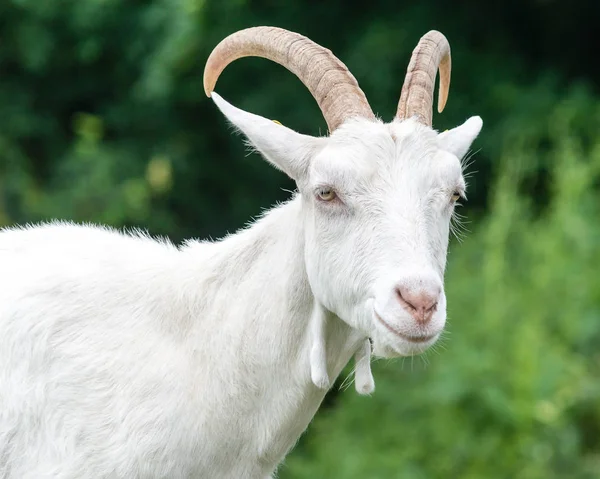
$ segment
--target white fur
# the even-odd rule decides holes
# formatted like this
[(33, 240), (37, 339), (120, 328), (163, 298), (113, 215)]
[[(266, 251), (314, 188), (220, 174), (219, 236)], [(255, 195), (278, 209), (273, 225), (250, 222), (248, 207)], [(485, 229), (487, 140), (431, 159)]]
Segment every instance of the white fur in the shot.
[(328, 389), (330, 386), (330, 381), (327, 369), (326, 344), (326, 338), (325, 334), (326, 330), (327, 312), (315, 299), (310, 324), (312, 336), (312, 346), (310, 356), (311, 378), (314, 385), (321, 389)]
[[(0, 477), (25, 479), (62, 478), (264, 478), (270, 475), (309, 424), (325, 395), (327, 383), (338, 376), (353, 354), (357, 352), (357, 389), (367, 394), (372, 388), (367, 337), (372, 338), (375, 354), (389, 357), (419, 353), (434, 343), (445, 325), (445, 298), (442, 291), (438, 308), (431, 322), (420, 326), (398, 302), (394, 287), (442, 289), (453, 190), (465, 188), (459, 158), (442, 148), (447, 142), (453, 151), (466, 151), (482, 125), (477, 118), (439, 138), (437, 133), (410, 120), (388, 124), (364, 120), (350, 120), (328, 138), (312, 138), (235, 108), (214, 94), (215, 103), (269, 161), (296, 179), (300, 191), (288, 202), (273, 209), (250, 227), (215, 243), (191, 241), (181, 247), (135, 232), (127, 234), (96, 226), (56, 223), (4, 230), (0, 235)], [(318, 202), (314, 192), (324, 183), (337, 189), (341, 202)], [(313, 376), (311, 352), (315, 343), (314, 331), (318, 331), (317, 374)], [(432, 335), (429, 341), (416, 343), (410, 336)], [(317, 329), (310, 328), (311, 318), (320, 319)], [(315, 304), (324, 309), (314, 316)]]
[(354, 356), (355, 360), (355, 388), (358, 393), (362, 395), (372, 394), (375, 389), (374, 379), (372, 373), (370, 365), (371, 355), (371, 346), (370, 341), (367, 339), (362, 342)]

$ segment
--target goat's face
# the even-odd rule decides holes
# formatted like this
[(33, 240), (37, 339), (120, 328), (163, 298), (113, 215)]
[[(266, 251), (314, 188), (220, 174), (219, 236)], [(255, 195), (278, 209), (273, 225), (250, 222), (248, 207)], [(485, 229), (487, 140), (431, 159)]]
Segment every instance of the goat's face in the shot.
[(446, 317), (446, 301), (443, 284), (451, 218), (457, 202), (465, 195), (465, 184), (460, 161), (483, 125), (478, 117), (472, 118), (459, 127), (441, 134), (411, 119), (384, 124), (378, 121), (362, 119), (348, 121), (327, 138), (315, 138), (301, 135), (272, 121), (238, 110), (214, 94), (215, 101), (231, 122), (243, 131), (258, 150), (271, 162), (295, 179), (301, 194), (305, 237), (305, 263), (310, 285), (317, 300), (343, 320), (372, 339), (375, 354), (387, 357), (420, 353), (436, 342), (444, 328)]
[[(328, 309), (372, 338), (375, 353), (384, 356), (407, 355), (422, 352), (435, 342), (444, 328), (446, 317), (446, 300), (443, 283), (451, 217), (458, 201), (465, 195), (465, 183), (457, 152), (462, 156), (465, 145), (461, 145), (461, 151), (453, 151), (435, 131), (412, 120), (387, 124), (358, 120), (346, 124), (334, 132), (323, 149), (314, 156), (307, 175), (299, 183), (303, 201), (306, 237), (305, 254), (306, 267), (314, 294)], [(463, 127), (471, 132), (468, 145), (481, 126), (480, 120), (474, 119)]]

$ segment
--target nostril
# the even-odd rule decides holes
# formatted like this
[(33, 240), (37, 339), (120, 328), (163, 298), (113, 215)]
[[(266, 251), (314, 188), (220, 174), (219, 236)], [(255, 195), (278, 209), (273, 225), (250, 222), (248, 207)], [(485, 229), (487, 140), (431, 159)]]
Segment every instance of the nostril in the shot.
[(431, 302), (429, 305), (425, 304), (424, 307), (426, 312), (433, 311), (437, 308), (438, 301), (436, 300), (431, 300)]
[[(411, 303), (409, 298), (405, 297), (403, 293), (402, 294), (402, 289), (398, 287), (397, 289), (396, 287), (396, 293), (400, 302), (401, 303), (403, 307), (410, 309), (416, 310), (417, 308)], [(408, 293), (407, 296), (409, 296)]]

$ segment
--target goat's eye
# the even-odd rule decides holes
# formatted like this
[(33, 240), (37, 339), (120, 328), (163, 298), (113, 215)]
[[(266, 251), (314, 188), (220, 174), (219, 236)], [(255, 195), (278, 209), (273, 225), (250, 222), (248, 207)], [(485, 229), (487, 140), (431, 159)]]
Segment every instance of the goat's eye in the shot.
[(455, 191), (451, 196), (452, 202), (457, 202), (462, 196), (459, 191)]
[(322, 187), (317, 190), (317, 195), (320, 200), (325, 201), (331, 201), (336, 198), (336, 194), (335, 192), (332, 188), (326, 187)]

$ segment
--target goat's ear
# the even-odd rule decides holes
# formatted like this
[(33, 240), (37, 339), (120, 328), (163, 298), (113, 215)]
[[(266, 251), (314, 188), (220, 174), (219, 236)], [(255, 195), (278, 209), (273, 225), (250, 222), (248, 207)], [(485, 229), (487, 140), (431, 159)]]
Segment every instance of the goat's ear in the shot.
[(478, 115), (470, 118), (463, 124), (453, 129), (444, 132), (438, 135), (437, 140), (439, 148), (453, 154), (460, 159), (462, 159), (481, 130), (483, 124), (482, 120)]
[(217, 106), (230, 122), (248, 138), (250, 144), (254, 147), (272, 164), (296, 181), (306, 175), (309, 168), (310, 160), (324, 144), (326, 138), (316, 138), (298, 133), (278, 123), (260, 116), (247, 112), (235, 107), (213, 92), (211, 97)]

